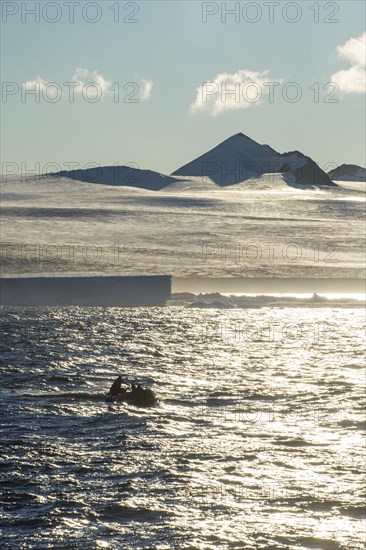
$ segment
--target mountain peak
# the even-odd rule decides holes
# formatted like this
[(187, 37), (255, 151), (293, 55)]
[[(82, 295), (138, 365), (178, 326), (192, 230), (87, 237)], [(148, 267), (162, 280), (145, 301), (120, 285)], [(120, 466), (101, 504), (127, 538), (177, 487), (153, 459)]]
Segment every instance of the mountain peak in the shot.
[(240, 132), (231, 137), (236, 137), (236, 136), (247, 139), (251, 141), (255, 141), (253, 139), (246, 135), (242, 132)]
[(289, 185), (334, 185), (329, 176), (319, 168), (313, 160), (298, 151), (280, 154), (268, 145), (258, 143), (248, 136), (240, 132), (233, 135), (206, 153), (180, 168), (173, 173), (174, 176), (207, 177), (220, 186), (233, 185), (252, 178), (256, 179), (265, 174), (273, 173), (282, 174)]
[(239, 140), (243, 142), (245, 141), (250, 142), (257, 145), (261, 145), (260, 144), (248, 136), (241, 132), (240, 132), (233, 135), (224, 141), (239, 141)]

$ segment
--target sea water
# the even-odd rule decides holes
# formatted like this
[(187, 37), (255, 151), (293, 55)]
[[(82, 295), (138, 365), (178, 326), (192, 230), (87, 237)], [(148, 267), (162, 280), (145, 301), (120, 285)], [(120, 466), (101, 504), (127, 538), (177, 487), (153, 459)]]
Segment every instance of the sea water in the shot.
[[(233, 310), (196, 310), (180, 307), (128, 309), (106, 308), (18, 308), (2, 308), (2, 454), (3, 548), (128, 549), (224, 549), (228, 548), (269, 549), (312, 548), (353, 550), (363, 548), (365, 527), (363, 502), (364, 460), (364, 311), (357, 309), (270, 308)], [(117, 374), (153, 388), (160, 400), (151, 408), (105, 403), (105, 395)]]

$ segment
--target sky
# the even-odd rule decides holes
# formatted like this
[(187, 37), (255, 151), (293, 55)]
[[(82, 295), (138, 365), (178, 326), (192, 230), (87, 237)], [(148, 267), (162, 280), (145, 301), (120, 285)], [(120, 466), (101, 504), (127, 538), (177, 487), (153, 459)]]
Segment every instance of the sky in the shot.
[(92, 163), (99, 165), (129, 164), (169, 174), (239, 131), (282, 152), (298, 150), (312, 157), (325, 170), (346, 162), (365, 166), (365, 3), (361, 1), (236, 2), (164, 1), (145, 0), (140, 2), (98, 1), (2, 2), (2, 101), (2, 171), (54, 171), (72, 166), (83, 168)]

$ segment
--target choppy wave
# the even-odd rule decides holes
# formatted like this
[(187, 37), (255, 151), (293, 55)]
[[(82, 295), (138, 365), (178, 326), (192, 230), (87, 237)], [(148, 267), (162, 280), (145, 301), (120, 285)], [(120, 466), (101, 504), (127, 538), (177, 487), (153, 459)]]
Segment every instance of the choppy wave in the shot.
[[(176, 548), (205, 550), (209, 548), (288, 549), (298, 548), (353, 549), (363, 548), (364, 532), (363, 493), (364, 445), (363, 379), (364, 315), (360, 309), (273, 308), (240, 310), (199, 310), (177, 307), (160, 309), (2, 308), (3, 355), (2, 360), (2, 463), (3, 549), (82, 548)], [(156, 408), (142, 409), (126, 404), (106, 404), (104, 398), (115, 375), (120, 374), (154, 388), (161, 400)], [(270, 326), (277, 330), (258, 336), (254, 328)], [(303, 327), (300, 331), (288, 330), (288, 326)]]

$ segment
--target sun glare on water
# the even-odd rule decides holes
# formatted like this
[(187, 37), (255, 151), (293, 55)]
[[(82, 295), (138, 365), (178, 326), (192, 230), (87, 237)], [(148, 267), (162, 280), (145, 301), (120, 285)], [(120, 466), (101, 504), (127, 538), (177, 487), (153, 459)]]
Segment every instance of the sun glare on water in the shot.
[(309, 299), (315, 296), (321, 298), (325, 298), (329, 300), (342, 300), (347, 299), (351, 300), (364, 301), (366, 300), (366, 293), (323, 293), (319, 294), (307, 293), (248, 293), (222, 293), (223, 296), (237, 296), (239, 297), (244, 296), (253, 297), (261, 295), (267, 296), (271, 296), (281, 298), (288, 298)]

